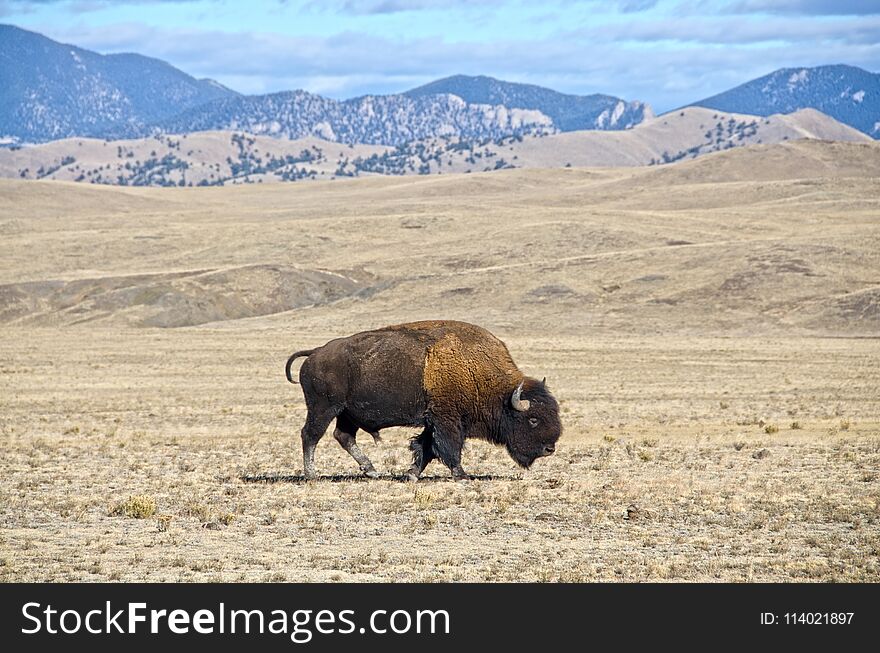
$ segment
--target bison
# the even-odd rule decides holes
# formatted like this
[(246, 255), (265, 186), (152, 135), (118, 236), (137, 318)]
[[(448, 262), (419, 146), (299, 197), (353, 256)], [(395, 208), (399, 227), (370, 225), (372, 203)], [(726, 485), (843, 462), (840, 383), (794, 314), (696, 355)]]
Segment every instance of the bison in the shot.
[(310, 479), (316, 477), (314, 454), (316, 445), (333, 419), (337, 420), (333, 437), (356, 460), (366, 477), (379, 477), (372, 464), (356, 443), (358, 428), (378, 439), (379, 430), (393, 426), (423, 427), (422, 432), (410, 441), (414, 460), (407, 477), (417, 481), (431, 460), (439, 458), (458, 480), (468, 478), (460, 462), (465, 438), (480, 438), (505, 447), (515, 462), (526, 469), (538, 458), (552, 454), (562, 430), (557, 403), (544, 382), (524, 376), (513, 361), (505, 344), (485, 329), (465, 322), (438, 320), (400, 324), (336, 339), (316, 349), (299, 351), (287, 358), (286, 379), (295, 384), (290, 368), (297, 358), (307, 357), (298, 372), (308, 410), (302, 432), (304, 475)]

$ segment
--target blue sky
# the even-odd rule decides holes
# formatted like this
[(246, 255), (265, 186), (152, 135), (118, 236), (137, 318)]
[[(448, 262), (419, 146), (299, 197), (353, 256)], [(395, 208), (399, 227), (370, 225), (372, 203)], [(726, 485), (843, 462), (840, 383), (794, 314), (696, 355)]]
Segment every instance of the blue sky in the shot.
[(603, 93), (650, 102), (659, 112), (711, 95), (781, 67), (844, 63), (880, 71), (880, 0), (546, 0), (542, 2), (511, 0), (458, 1), (452, 0), (271, 0), (243, 2), (228, 0), (0, 0), (0, 21), (40, 32), (54, 39), (104, 53), (133, 52), (160, 58), (196, 77), (211, 77), (243, 93), (261, 93), (300, 88), (339, 99), (369, 93), (394, 93), (452, 74), (484, 74), (507, 80), (538, 84), (574, 94)]

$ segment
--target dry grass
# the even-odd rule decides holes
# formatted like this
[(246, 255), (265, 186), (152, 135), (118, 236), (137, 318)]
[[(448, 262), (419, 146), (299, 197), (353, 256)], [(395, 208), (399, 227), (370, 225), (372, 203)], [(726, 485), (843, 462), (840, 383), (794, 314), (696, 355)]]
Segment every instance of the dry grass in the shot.
[[(291, 581), (580, 581), (585, 580), (880, 581), (880, 332), (872, 298), (878, 275), (880, 186), (871, 177), (779, 182), (695, 183), (693, 166), (649, 172), (575, 170), (284, 187), (163, 191), (97, 189), (42, 183), (0, 185), (2, 280), (1, 306), (25, 306), (25, 313), (5, 314), (0, 350), (0, 580)], [(560, 403), (565, 432), (556, 453), (523, 473), (503, 451), (475, 441), (465, 449), (464, 466), (479, 479), (457, 483), (435, 462), (419, 484), (403, 482), (411, 430), (389, 430), (379, 445), (362, 436), (361, 445), (384, 477), (368, 482), (330, 435), (317, 448), (318, 481), (303, 482), (298, 434), (305, 412), (300, 390), (283, 379), (283, 362), (290, 351), (371, 326), (441, 315), (485, 324), (506, 341), (524, 372), (547, 379)], [(133, 328), (151, 304), (95, 304), (96, 286), (65, 286), (62, 306), (50, 282), (275, 264), (364, 275), (384, 285), (375, 292), (281, 313), (173, 329)], [(42, 284), (48, 295), (18, 295), (29, 281)], [(205, 291), (236, 294), (234, 274), (220, 291), (205, 284)]]
[[(0, 483), (0, 576), (6, 580), (352, 580), (357, 581), (556, 580), (812, 580), (875, 581), (880, 579), (880, 431), (875, 394), (880, 355), (871, 341), (810, 340), (810, 370), (793, 389), (782, 386), (782, 377), (801, 365), (803, 340), (628, 338), (507, 339), (524, 368), (547, 368), (564, 409), (566, 431), (556, 454), (522, 473), (503, 452), (479, 442), (468, 445), (464, 465), (482, 480), (455, 483), (436, 462), (418, 485), (400, 480), (408, 464), (407, 429), (387, 433), (382, 444), (363, 437), (361, 445), (384, 475), (374, 482), (358, 478), (356, 465), (328, 435), (319, 445), (317, 462), (325, 481), (303, 482), (297, 433), (305, 413), (300, 396), (278, 373), (272, 354), (283, 334), (277, 330), (201, 329), (170, 331), (78, 332), (39, 329), (29, 332), (26, 348), (4, 340), (0, 357), (16, 374), (3, 377), (3, 474)], [(804, 427), (767, 434), (749, 415), (781, 419), (795, 409)], [(840, 429), (839, 410), (857, 417), (846, 432)], [(849, 373), (854, 359), (866, 363), (858, 380)], [(719, 409), (719, 396), (735, 397), (729, 409)], [(145, 342), (154, 360), (173, 361), (156, 367), (144, 353)], [(107, 512), (108, 497), (124, 506)], [(105, 360), (98, 376), (91, 364)]]
[(113, 516), (121, 516), (141, 519), (145, 519), (154, 515), (156, 511), (156, 502), (153, 497), (144, 495), (135, 495), (128, 498), (115, 504), (108, 513)]

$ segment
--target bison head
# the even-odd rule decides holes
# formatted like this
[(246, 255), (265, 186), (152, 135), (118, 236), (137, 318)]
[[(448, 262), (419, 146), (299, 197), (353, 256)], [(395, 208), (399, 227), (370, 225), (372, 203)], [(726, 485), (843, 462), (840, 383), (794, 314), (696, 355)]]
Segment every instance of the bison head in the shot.
[(504, 411), (506, 432), (504, 439), (507, 450), (516, 463), (525, 468), (529, 468), (537, 458), (550, 455), (555, 451), (555, 445), (562, 432), (557, 401), (550, 393), (544, 382), (529, 378), (525, 378), (507, 399)]

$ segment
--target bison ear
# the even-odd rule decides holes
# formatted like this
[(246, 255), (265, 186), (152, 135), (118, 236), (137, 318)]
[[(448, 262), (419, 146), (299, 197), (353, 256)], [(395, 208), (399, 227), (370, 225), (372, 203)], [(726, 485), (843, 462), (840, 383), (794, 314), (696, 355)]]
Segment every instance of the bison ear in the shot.
[(523, 382), (521, 381), (511, 396), (510, 402), (512, 407), (516, 410), (521, 412), (528, 411), (530, 404), (530, 400), (521, 400), (521, 395), (523, 387)]

